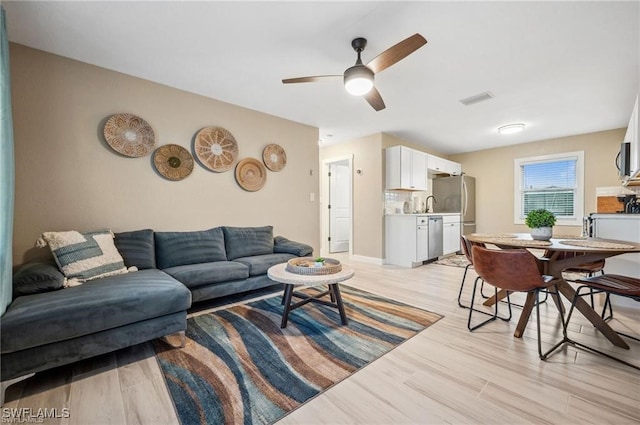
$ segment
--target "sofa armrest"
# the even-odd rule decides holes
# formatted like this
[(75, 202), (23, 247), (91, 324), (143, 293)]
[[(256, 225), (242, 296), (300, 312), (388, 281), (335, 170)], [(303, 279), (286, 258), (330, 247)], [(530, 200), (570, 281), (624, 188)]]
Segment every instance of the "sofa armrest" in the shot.
[(302, 243), (289, 240), (281, 236), (276, 236), (274, 239), (274, 253), (284, 253), (291, 254), (302, 257), (311, 255), (313, 252), (313, 248), (309, 245)]

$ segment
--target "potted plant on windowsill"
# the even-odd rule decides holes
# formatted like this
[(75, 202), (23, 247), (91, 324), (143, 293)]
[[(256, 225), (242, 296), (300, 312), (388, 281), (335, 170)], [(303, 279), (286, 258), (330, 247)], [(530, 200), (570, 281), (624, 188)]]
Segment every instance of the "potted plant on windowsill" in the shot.
[(534, 240), (549, 240), (552, 235), (552, 228), (556, 222), (556, 218), (553, 213), (545, 209), (536, 209), (538, 210), (533, 210), (528, 213), (525, 220), (525, 224), (531, 229), (531, 235)]

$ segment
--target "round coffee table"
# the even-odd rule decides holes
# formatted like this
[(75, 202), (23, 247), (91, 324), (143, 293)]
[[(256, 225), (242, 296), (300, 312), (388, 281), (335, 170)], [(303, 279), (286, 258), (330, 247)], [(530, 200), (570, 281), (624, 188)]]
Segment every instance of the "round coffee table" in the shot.
[[(338, 284), (354, 276), (354, 272), (351, 268), (343, 266), (341, 271), (337, 273), (325, 275), (305, 275), (292, 273), (286, 270), (286, 263), (282, 263), (268, 268), (268, 276), (271, 280), (285, 284), (282, 303), (284, 307), (283, 315), (281, 323), (281, 328), (285, 328), (287, 324), (289, 313), (293, 310), (310, 302), (313, 302), (337, 308), (340, 314), (342, 324), (347, 325), (347, 319)], [(313, 296), (300, 292), (296, 292), (293, 290), (295, 286), (316, 286), (328, 284), (328, 290)], [(292, 297), (302, 298), (302, 300), (292, 304)], [(329, 294), (331, 301), (320, 299)]]

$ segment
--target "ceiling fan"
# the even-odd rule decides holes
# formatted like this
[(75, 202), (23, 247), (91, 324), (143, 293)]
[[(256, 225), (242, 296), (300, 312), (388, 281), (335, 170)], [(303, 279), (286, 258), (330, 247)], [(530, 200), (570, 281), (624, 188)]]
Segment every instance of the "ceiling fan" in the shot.
[(357, 53), (357, 60), (355, 65), (345, 70), (344, 75), (326, 75), (291, 78), (282, 80), (283, 84), (316, 82), (339, 78), (343, 78), (345, 89), (351, 94), (357, 96), (363, 96), (372, 107), (377, 111), (384, 109), (385, 105), (380, 94), (374, 85), (374, 78), (376, 74), (395, 64), (415, 51), (427, 43), (427, 40), (421, 35), (416, 33), (393, 46), (381, 53), (364, 66), (361, 59), (361, 53), (365, 49), (367, 41), (365, 38), (355, 38), (351, 43), (352, 47)]

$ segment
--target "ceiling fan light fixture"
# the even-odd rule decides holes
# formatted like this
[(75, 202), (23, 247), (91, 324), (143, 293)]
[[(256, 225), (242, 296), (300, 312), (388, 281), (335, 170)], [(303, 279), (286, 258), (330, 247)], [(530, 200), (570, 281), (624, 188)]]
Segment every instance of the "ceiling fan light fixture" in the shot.
[(525, 124), (521, 123), (513, 123), (515, 124), (510, 124), (499, 127), (498, 130), (499, 133), (505, 135), (518, 133), (523, 131), (525, 127)]
[(356, 65), (347, 69), (344, 74), (344, 85), (347, 92), (352, 95), (357, 96), (361, 96), (367, 94), (372, 89), (374, 81), (374, 73), (370, 69), (363, 65)]

